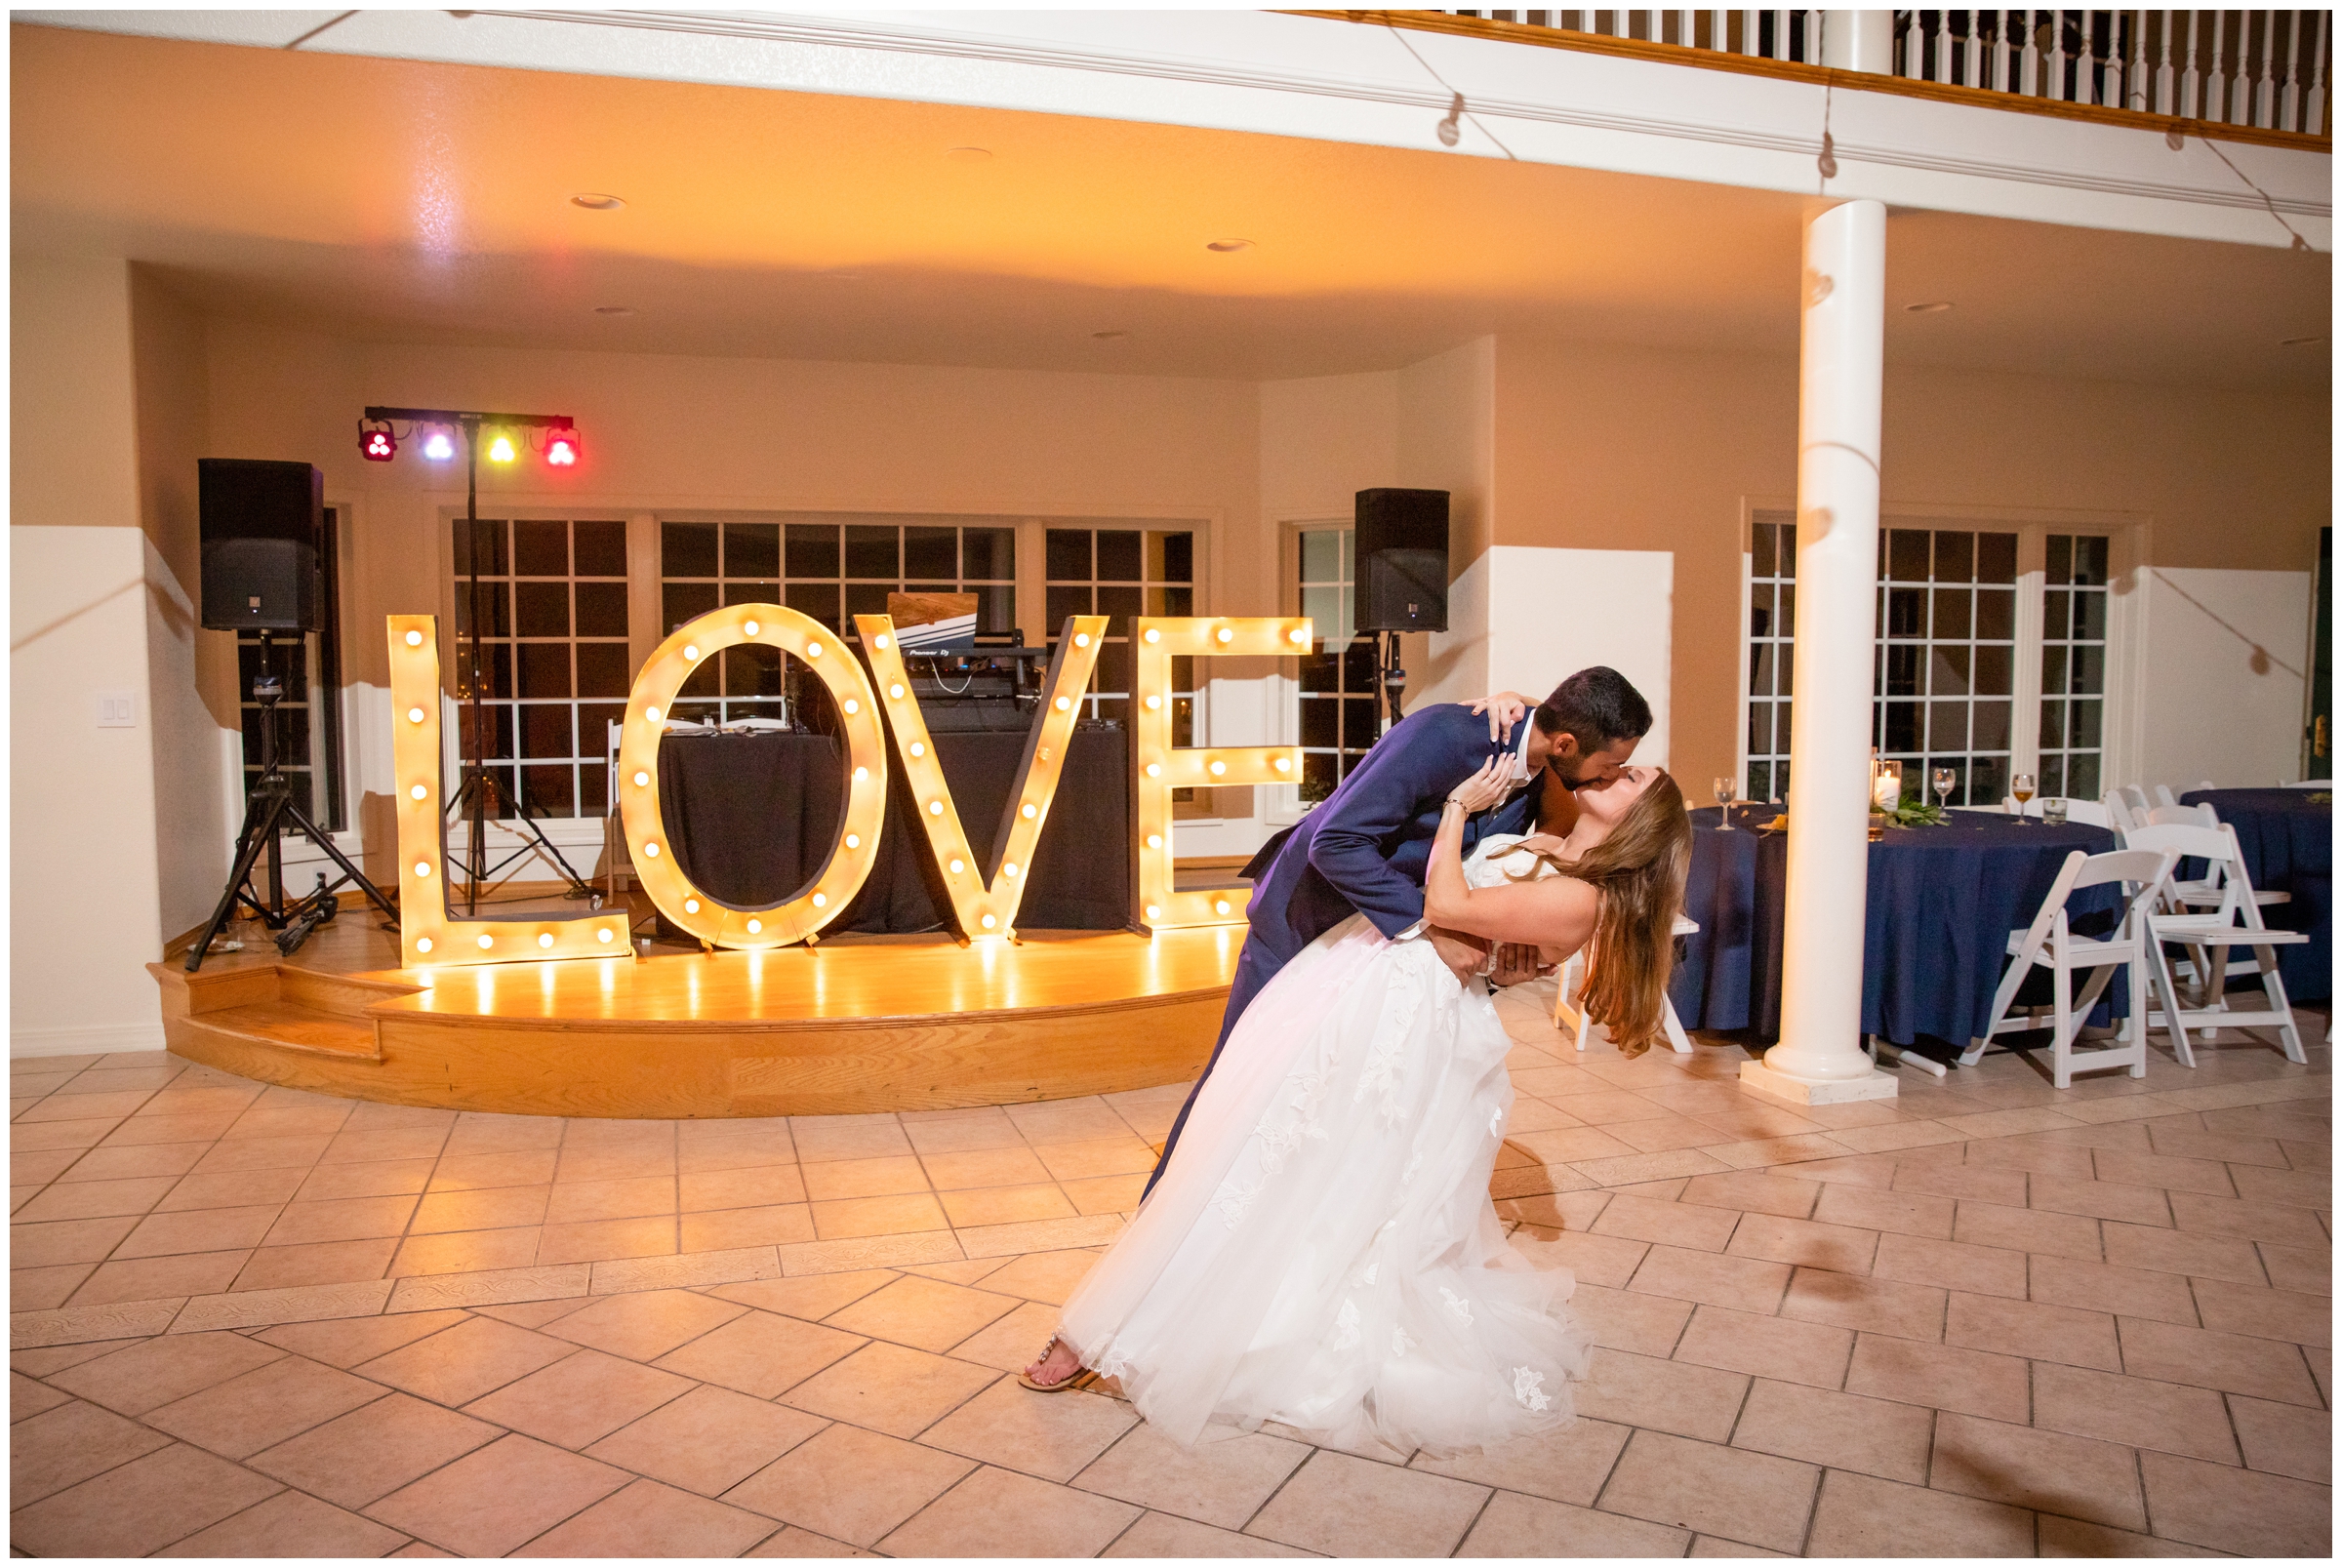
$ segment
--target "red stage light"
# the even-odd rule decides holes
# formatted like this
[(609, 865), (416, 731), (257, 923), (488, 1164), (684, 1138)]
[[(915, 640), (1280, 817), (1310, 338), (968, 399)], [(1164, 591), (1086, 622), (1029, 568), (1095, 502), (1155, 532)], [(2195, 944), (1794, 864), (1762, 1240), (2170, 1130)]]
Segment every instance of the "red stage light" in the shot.
[(574, 427), (563, 426), (548, 430), (544, 453), (549, 466), (571, 466), (576, 464), (580, 451), (580, 439)]
[(398, 446), (397, 439), (389, 423), (370, 423), (362, 421), (360, 426), (362, 458), (372, 462), (391, 462), (395, 457)]

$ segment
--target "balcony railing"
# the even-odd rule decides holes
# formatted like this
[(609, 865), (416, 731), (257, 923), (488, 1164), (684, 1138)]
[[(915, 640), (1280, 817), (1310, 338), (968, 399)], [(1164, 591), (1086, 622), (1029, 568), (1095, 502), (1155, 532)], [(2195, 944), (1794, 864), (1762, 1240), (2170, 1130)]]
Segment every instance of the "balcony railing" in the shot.
[[(1895, 12), (1891, 74), (1895, 81), (1954, 90), (1949, 96), (2052, 112), (2102, 109), (2180, 120), (2206, 134), (2257, 132), (2331, 140), (2328, 105), (2332, 20), (2329, 11), (1946, 10)], [(1451, 30), (1487, 32), (1569, 47), (1654, 45), (1651, 55), (1683, 60), (1677, 49), (1711, 57), (1713, 62), (1820, 67), (1823, 56), (1820, 10), (1670, 10), (1395, 11), (1314, 14)]]

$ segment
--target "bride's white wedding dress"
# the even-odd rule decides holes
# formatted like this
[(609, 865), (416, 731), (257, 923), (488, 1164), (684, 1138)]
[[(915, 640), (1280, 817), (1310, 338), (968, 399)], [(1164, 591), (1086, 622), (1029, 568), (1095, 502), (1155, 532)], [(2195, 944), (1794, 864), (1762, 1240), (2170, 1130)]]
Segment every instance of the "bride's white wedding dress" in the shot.
[[(1188, 1444), (1214, 1419), (1247, 1428), (1274, 1420), (1332, 1447), (1375, 1441), (1447, 1455), (1552, 1428), (1570, 1420), (1569, 1381), (1583, 1375), (1587, 1340), (1563, 1305), (1575, 1287), (1567, 1268), (1536, 1262), (1506, 1239), (1487, 1191), (1514, 1094), (1504, 1063), (1511, 1046), (1482, 982), (1460, 985), (1427, 940), (1389, 941), (1356, 914), (1295, 956), (1245, 1011), (1195, 1105), (1175, 1155), (1145, 1207), (1064, 1307), (1059, 1336), (1098, 1371), (1117, 1378), (1145, 1419)], [(1500, 866), (1517, 837), (1496, 835), (1466, 865), (1474, 885), (1553, 870), (1524, 850)]]

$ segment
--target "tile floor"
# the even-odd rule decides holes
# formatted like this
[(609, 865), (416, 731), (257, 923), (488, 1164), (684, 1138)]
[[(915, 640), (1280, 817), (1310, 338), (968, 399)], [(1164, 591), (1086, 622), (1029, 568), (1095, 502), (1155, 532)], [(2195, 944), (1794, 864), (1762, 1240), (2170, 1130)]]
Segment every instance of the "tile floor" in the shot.
[(1793, 1112), (1746, 1098), (1731, 1081), (1743, 1049), (1705, 1039), (1691, 1058), (1561, 1050), (1529, 990), (1503, 999), (1519, 1097), (1492, 1189), (1507, 1220), (1560, 1238), (1581, 1277), (1576, 1305), (1599, 1344), (1575, 1427), (1549, 1440), (1458, 1460), (1315, 1449), (1272, 1428), (1181, 1451), (1106, 1394), (1030, 1395), (1006, 1375), (1040, 1347), (1060, 1302), (1129, 1211), (1182, 1089), (948, 1114), (666, 1124), (476, 1116), (362, 1105), (257, 1085), (157, 1054), (13, 1063), (13, 1548), (32, 1555), (2329, 1555), (2331, 1053), (2296, 1068), (2253, 1036), (2232, 1032), (2191, 1073), (2159, 1057), (2145, 1080), (2099, 1076), (2060, 1094), (2025, 1060), (1999, 1055), (1942, 1083), (1904, 1067), (1899, 1101)]

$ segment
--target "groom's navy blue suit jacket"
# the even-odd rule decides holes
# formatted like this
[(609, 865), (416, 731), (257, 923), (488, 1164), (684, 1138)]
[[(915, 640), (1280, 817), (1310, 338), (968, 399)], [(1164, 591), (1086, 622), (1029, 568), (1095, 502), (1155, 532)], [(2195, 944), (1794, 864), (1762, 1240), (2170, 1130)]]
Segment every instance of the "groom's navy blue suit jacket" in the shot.
[[(1513, 747), (1489, 741), (1487, 718), (1454, 703), (1424, 706), (1383, 736), (1330, 796), (1264, 853), (1270, 864), (1256, 877), (1245, 940), (1206, 1078), (1245, 1007), (1284, 965), (1323, 933), (1361, 910), (1385, 937), (1394, 937), (1423, 918), (1426, 866), (1447, 795), (1493, 756)], [(1467, 857), (1484, 835), (1529, 831), (1535, 820), (1537, 790), (1525, 787), (1495, 808), (1468, 820), (1462, 849)], [(1148, 1189), (1162, 1173), (1202, 1085), (1201, 1077), (1173, 1126)]]

